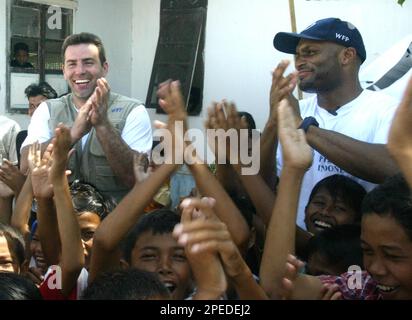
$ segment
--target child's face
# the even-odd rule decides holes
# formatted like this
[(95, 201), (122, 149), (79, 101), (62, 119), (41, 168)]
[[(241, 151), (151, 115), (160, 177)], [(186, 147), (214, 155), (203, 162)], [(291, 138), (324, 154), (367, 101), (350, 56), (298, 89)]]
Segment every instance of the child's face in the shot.
[(2, 235), (0, 235), (0, 272), (4, 272), (19, 273), (20, 271), (20, 267), (18, 263), (17, 264), (17, 259), (11, 251), (10, 251), (8, 243), (6, 238)]
[(131, 266), (143, 270), (156, 273), (159, 275), (160, 280), (164, 283), (171, 293), (173, 299), (180, 300), (185, 299), (192, 289), (192, 277), (190, 267), (185, 255), (184, 248), (177, 243), (171, 233), (159, 234), (153, 234), (151, 230), (141, 234), (137, 240), (131, 256)]
[(20, 65), (22, 65), (28, 61), (29, 56), (27, 51), (23, 50), (18, 50), (15, 55), (15, 59), (17, 60)]
[(78, 216), (78, 220), (81, 233), (82, 242), (84, 250), (85, 260), (85, 268), (88, 269), (90, 262), (93, 243), (93, 236), (101, 221), (98, 215), (94, 213), (90, 212), (85, 212)]
[(314, 234), (318, 233), (325, 229), (338, 225), (353, 223), (356, 214), (354, 210), (344, 202), (340, 196), (337, 196), (335, 200), (326, 189), (321, 188), (315, 195), (305, 209), (305, 223), (308, 231)]
[(380, 216), (372, 213), (364, 216), (362, 220), (361, 235), (364, 265), (367, 270), (378, 284), (378, 288), (385, 299), (412, 299), (412, 242), (409, 238), (400, 224), (391, 216)]
[(34, 259), (36, 263), (36, 266), (41, 269), (44, 273), (47, 271), (47, 265), (44, 258), (41, 245), (38, 234), (38, 230), (37, 228), (30, 242), (30, 248), (31, 254)]

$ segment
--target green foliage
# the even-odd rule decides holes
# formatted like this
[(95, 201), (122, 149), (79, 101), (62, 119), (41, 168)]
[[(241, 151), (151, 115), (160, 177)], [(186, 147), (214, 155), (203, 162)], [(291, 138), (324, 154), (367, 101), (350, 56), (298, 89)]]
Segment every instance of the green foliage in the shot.
[(398, 4), (402, 6), (405, 1), (406, 0), (398, 0)]

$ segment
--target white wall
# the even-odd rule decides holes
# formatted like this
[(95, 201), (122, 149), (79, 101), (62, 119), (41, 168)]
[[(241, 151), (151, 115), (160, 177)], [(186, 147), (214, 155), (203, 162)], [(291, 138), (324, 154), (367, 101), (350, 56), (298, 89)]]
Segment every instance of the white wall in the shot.
[(6, 109), (5, 103), (6, 101), (6, 74), (5, 76), (7, 63), (6, 34), (7, 30), (6, 11), (6, 0), (0, 0), (0, 114), (4, 114)]
[[(291, 31), (288, 1), (256, 0), (252, 2), (248, 0), (209, 0), (206, 34), (205, 63), (204, 104), (202, 115), (190, 118), (190, 126), (202, 128), (203, 124), (203, 116), (210, 101), (225, 98), (235, 101), (239, 109), (246, 110), (253, 114), (259, 128), (263, 128), (268, 112), (268, 92), (270, 87), (271, 71), (282, 58), (294, 59), (292, 56), (278, 52), (274, 49), (272, 43), (274, 35), (280, 31)], [(406, 0), (402, 8), (395, 0), (312, 0), (295, 0), (296, 8), (297, 27), (299, 31), (320, 18), (335, 16), (350, 21), (359, 28), (363, 36), (368, 54), (366, 66), (388, 48), (406, 36), (412, 29), (412, 0)], [(158, 37), (160, 0), (139, 0), (133, 2), (133, 53), (132, 96), (145, 99)], [(165, 118), (150, 111), (152, 120)]]
[(78, 0), (79, 5), (75, 17), (75, 33), (82, 32), (90, 32), (98, 35), (102, 40), (104, 44), (109, 65), (108, 81), (113, 91), (125, 95), (130, 96), (131, 92), (131, 76), (132, 54), (132, 4), (133, 0)]
[[(225, 98), (235, 101), (240, 109), (250, 111), (254, 116), (259, 128), (263, 128), (268, 112), (268, 93), (270, 85), (271, 71), (282, 58), (293, 58), (277, 51), (272, 46), (273, 37), (277, 31), (291, 31), (288, 1), (260, 0), (209, 0), (208, 16), (206, 31), (204, 102), (202, 115), (190, 118), (190, 127), (203, 128), (203, 116), (210, 101)], [(99, 34), (105, 44), (110, 65), (109, 80), (114, 91), (145, 101), (158, 38), (159, 22), (160, 0), (79, 0), (79, 7), (75, 15), (75, 32), (87, 31)], [(336, 16), (353, 22), (362, 32), (368, 52), (368, 59), (365, 66), (392, 45), (406, 36), (412, 29), (412, 0), (406, 0), (402, 8), (394, 0), (311, 0), (295, 0), (296, 4), (297, 27), (299, 31), (317, 19), (330, 16)], [(5, 112), (5, 70), (7, 61), (6, 52), (6, 0), (0, 0), (0, 114)], [(26, 116), (12, 115), (24, 128), (28, 122)], [(165, 118), (150, 111), (152, 120)]]

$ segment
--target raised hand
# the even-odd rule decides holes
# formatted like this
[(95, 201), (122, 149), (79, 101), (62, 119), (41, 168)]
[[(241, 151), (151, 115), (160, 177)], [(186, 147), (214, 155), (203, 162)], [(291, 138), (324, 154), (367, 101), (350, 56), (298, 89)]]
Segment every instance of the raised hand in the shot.
[(78, 141), (91, 130), (92, 126), (92, 125), (89, 120), (89, 114), (91, 113), (92, 109), (92, 101), (90, 97), (89, 99), (79, 110), (77, 116), (73, 125), (70, 131), (71, 137), (71, 143), (72, 145), (76, 143)]
[(29, 151), (28, 158), (28, 162), (31, 173), (31, 177), (34, 197), (39, 198), (53, 198), (53, 190), (52, 186), (49, 181), (49, 169), (51, 166), (52, 159), (51, 154), (53, 149), (53, 145), (49, 144), (47, 148), (42, 157), (41, 156), (41, 145), (37, 142), (36, 142), (30, 146)]
[(69, 154), (71, 148), (71, 144), (70, 129), (62, 124), (60, 123), (55, 130), (55, 136), (51, 143), (51, 148), (53, 160), (50, 167), (49, 179), (52, 184), (56, 179), (60, 179), (66, 175), (66, 170)]
[(182, 216), (181, 223), (175, 227), (174, 234), (180, 244), (185, 246), (186, 255), (189, 261), (196, 282), (197, 290), (196, 298), (201, 299), (218, 299), (223, 295), (227, 288), (227, 282), (223, 268), (218, 256), (218, 252), (210, 247), (212, 242), (216, 244), (220, 237), (230, 237), (226, 229), (226, 236), (215, 232), (209, 236), (209, 231), (216, 231), (216, 227), (217, 219), (213, 213), (214, 199), (210, 198), (197, 199), (193, 198), (183, 200), (181, 205), (182, 211)]
[(278, 133), (282, 149), (284, 164), (285, 167), (292, 167), (296, 169), (301, 169), (305, 170), (310, 167), (313, 157), (313, 150), (307, 143), (304, 131), (301, 129), (297, 129), (296, 125), (297, 121), (296, 116), (293, 110), (293, 106), (291, 106), (288, 99), (283, 99), (280, 103), (278, 109), (278, 119), (279, 123), (278, 128)]
[(297, 101), (291, 94), (296, 86), (297, 80), (297, 76), (296, 72), (292, 73), (285, 77), (284, 75), (285, 71), (291, 62), (287, 60), (282, 60), (274, 70), (272, 73), (272, 83), (270, 93), (270, 119), (276, 123), (277, 119), (277, 110), (281, 101), (284, 99), (288, 99), (291, 105), (294, 109), (299, 119), (300, 115)]
[(171, 135), (171, 141), (165, 141), (165, 149), (166, 163), (183, 164), (183, 161), (185, 149), (185, 143), (184, 138), (187, 128), (187, 115), (183, 98), (180, 87), (180, 83), (177, 81), (171, 81), (169, 80), (159, 85), (157, 93), (159, 99), (158, 102), (161, 107), (168, 115), (168, 120), (167, 124), (157, 121), (154, 123), (158, 129), (166, 129)]
[(110, 90), (110, 86), (105, 78), (101, 78), (97, 80), (97, 86), (94, 92), (91, 97), (91, 103), (92, 107), (89, 116), (90, 121), (91, 125), (95, 127), (97, 126), (106, 125), (108, 122), (107, 114), (109, 97)]
[(7, 185), (12, 191), (13, 189), (14, 194), (18, 194), (23, 186), (24, 183), (26, 178), (20, 171), (17, 167), (13, 165), (13, 163), (6, 159), (3, 159), (3, 163), (0, 168), (0, 181)]
[(334, 284), (332, 285), (328, 285), (324, 284), (322, 289), (321, 291), (321, 295), (320, 300), (341, 300), (342, 298), (342, 294), (339, 290), (339, 289), (338, 285)]
[(157, 95), (159, 99), (159, 104), (162, 109), (167, 113), (169, 117), (169, 121), (187, 121), (187, 113), (185, 107), (185, 103), (180, 88), (180, 82), (168, 80), (168, 81), (161, 83), (158, 88)]
[[(224, 100), (219, 103), (213, 103), (208, 109), (208, 117), (205, 123), (206, 129), (212, 129), (208, 131), (208, 140), (209, 146), (214, 152), (218, 163), (226, 163), (226, 159), (231, 159), (231, 164), (238, 163), (240, 144), (247, 144), (249, 141), (242, 141), (239, 139), (243, 137), (248, 138), (247, 134), (243, 136), (239, 134), (241, 129), (248, 130), (247, 119), (239, 117), (235, 104)], [(229, 144), (226, 138), (233, 133), (234, 138), (229, 140)], [(230, 155), (238, 155), (237, 159), (232, 159)]]
[(397, 110), (392, 123), (389, 133), (387, 146), (389, 151), (394, 158), (399, 162), (406, 162), (410, 164), (410, 160), (412, 159), (412, 76), (408, 84), (406, 89), (402, 100)]
[(298, 276), (299, 272), (299, 271), (304, 265), (304, 263), (292, 255), (289, 255), (287, 259), (285, 272), (281, 285), (281, 299), (286, 300), (291, 299), (292, 294), (295, 287), (295, 282)]

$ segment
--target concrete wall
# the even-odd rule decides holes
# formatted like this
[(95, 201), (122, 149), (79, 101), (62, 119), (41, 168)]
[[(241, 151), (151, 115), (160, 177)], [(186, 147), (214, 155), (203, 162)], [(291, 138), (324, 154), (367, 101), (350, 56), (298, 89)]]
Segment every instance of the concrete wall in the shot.
[(75, 16), (75, 33), (82, 32), (89, 32), (94, 33), (100, 36), (105, 46), (109, 67), (108, 80), (112, 89), (118, 93), (130, 96), (131, 92), (131, 80), (132, 50), (132, 4), (133, 0), (78, 0), (79, 6)]
[[(239, 109), (249, 111), (255, 117), (258, 128), (263, 128), (268, 114), (268, 95), (271, 77), (271, 71), (282, 58), (293, 59), (293, 56), (278, 52), (273, 48), (272, 41), (277, 31), (291, 31), (288, 1), (256, 0), (252, 2), (247, 0), (209, 0), (206, 34), (205, 64), (204, 104), (201, 116), (190, 118), (190, 126), (201, 128), (206, 108), (211, 101), (225, 98), (235, 101)], [(365, 67), (390, 47), (412, 32), (412, 0), (406, 0), (402, 8), (395, 0), (312, 0), (295, 0), (297, 28), (300, 31), (318, 19), (334, 16), (350, 21), (359, 28), (363, 36), (368, 54), (368, 58), (363, 67)], [(160, 0), (141, 0), (133, 2), (133, 38), (132, 95), (145, 100), (158, 37)], [(152, 119), (163, 119), (165, 117), (150, 111)]]
[[(268, 112), (268, 93), (270, 85), (271, 71), (282, 58), (294, 58), (276, 51), (272, 45), (273, 36), (279, 31), (291, 31), (288, 1), (258, 0), (209, 0), (206, 34), (204, 101), (202, 115), (190, 118), (190, 127), (203, 128), (203, 117), (210, 102), (224, 98), (235, 101), (240, 109), (248, 111), (254, 115), (258, 127), (263, 128)], [(86, 31), (97, 33), (101, 36), (105, 44), (110, 65), (109, 80), (113, 90), (145, 101), (158, 38), (159, 22), (160, 0), (78, 0), (79, 6), (75, 16), (75, 32)], [(301, 30), (317, 19), (332, 16), (340, 17), (354, 23), (362, 32), (368, 52), (368, 59), (365, 66), (412, 31), (412, 0), (406, 0), (402, 8), (395, 0), (311, 0), (295, 0), (296, 8), (297, 28)], [(6, 0), (0, 0), (0, 70), (4, 70), (7, 62), (6, 53)], [(0, 73), (0, 112), (5, 113), (5, 71)], [(27, 121), (25, 116), (11, 115), (24, 126)], [(150, 110), (152, 120), (165, 118)]]

